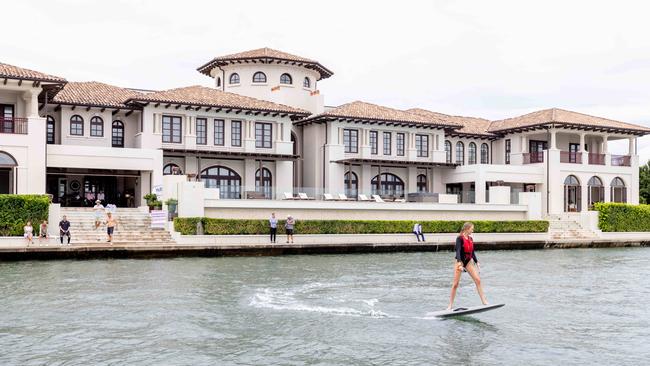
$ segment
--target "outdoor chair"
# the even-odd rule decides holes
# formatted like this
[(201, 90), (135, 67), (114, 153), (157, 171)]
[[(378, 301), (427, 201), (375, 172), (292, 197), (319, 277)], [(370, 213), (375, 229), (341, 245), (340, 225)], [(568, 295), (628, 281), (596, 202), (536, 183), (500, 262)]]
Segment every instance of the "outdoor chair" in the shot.
[(382, 203), (385, 202), (379, 195), (372, 195), (372, 197), (375, 201), (376, 202)]
[(295, 198), (292, 193), (288, 192), (286, 192), (285, 191), (283, 200), (295, 200)]
[(314, 200), (314, 198), (312, 197), (308, 197), (306, 193), (301, 193), (300, 191), (298, 194), (299, 199), (302, 200)]
[(339, 199), (335, 198), (334, 198), (332, 194), (326, 193), (323, 196), (325, 201), (335, 201)]
[(353, 198), (349, 198), (343, 193), (339, 193), (338, 195), (338, 199), (342, 201), (347, 201), (354, 200)]
[(358, 201), (362, 201), (367, 202), (374, 201), (374, 199), (370, 198), (369, 198), (364, 194), (359, 194), (358, 197)]

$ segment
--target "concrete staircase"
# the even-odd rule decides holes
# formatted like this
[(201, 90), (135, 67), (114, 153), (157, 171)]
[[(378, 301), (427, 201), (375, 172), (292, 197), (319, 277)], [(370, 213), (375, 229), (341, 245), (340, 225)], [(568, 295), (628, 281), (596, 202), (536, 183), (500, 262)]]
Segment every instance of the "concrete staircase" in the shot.
[(573, 239), (576, 240), (595, 239), (598, 237), (596, 233), (584, 228), (576, 219), (573, 214), (554, 214), (548, 216), (549, 226), (549, 238), (552, 240), (569, 240)]
[[(161, 229), (154, 229), (150, 228), (151, 220), (148, 212), (143, 212), (136, 208), (117, 208), (114, 214), (118, 224), (113, 236), (113, 245), (174, 244), (170, 234), (167, 230)], [(72, 237), (71, 244), (106, 244), (107, 237), (105, 225), (101, 225), (96, 230), (94, 224), (94, 212), (92, 208), (61, 208), (61, 216), (66, 215), (71, 224), (70, 232)], [(58, 222), (50, 224), (58, 226)]]

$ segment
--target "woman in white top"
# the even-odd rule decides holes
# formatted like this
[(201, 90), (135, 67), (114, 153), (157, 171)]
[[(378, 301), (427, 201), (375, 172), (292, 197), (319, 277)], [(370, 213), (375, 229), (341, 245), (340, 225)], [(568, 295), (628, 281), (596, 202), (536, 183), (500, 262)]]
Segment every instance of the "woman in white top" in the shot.
[(102, 222), (104, 216), (105, 210), (103, 205), (102, 205), (100, 200), (97, 200), (95, 206), (93, 207), (95, 222), (95, 230), (99, 227)]
[(24, 238), (28, 239), (27, 240), (27, 245), (33, 244), (33, 228), (31, 224), (31, 221), (28, 221), (26, 225), (24, 227)]

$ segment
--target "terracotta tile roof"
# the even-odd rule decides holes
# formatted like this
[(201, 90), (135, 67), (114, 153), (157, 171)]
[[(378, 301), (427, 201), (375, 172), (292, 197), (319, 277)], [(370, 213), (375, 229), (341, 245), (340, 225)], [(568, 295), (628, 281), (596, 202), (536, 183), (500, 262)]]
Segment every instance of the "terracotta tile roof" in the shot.
[(431, 116), (424, 116), (406, 111), (400, 110), (359, 101), (348, 103), (323, 113), (308, 118), (305, 122), (312, 121), (327, 120), (329, 117), (337, 119), (348, 119), (381, 122), (400, 122), (441, 127), (460, 127), (460, 125)]
[(24, 68), (3, 63), (0, 63), (0, 78), (18, 79), (27, 80), (39, 81), (54, 82), (59, 82), (64, 83), (66, 80), (63, 78), (28, 69)]
[(92, 81), (90, 82), (68, 82), (52, 99), (51, 103), (108, 107), (131, 108), (124, 103), (128, 99), (138, 97), (145, 94), (132, 90), (98, 82)]
[(205, 106), (221, 108), (229, 108), (260, 111), (283, 112), (297, 115), (306, 116), (310, 113), (304, 110), (284, 105), (227, 92), (208, 87), (195, 85), (191, 86), (144, 94), (129, 99), (129, 101), (152, 102), (190, 105), (195, 106)]
[(328, 78), (334, 73), (316, 61), (277, 50), (266, 47), (263, 48), (217, 57), (197, 69), (200, 72), (209, 76), (211, 70), (217, 66), (221, 66), (237, 62), (261, 61), (266, 63), (284, 61), (288, 63), (293, 64), (315, 70), (320, 73), (320, 79)]
[(565, 110), (556, 108), (541, 110), (517, 117), (500, 120), (492, 122), (489, 129), (490, 132), (505, 132), (509, 130), (514, 130), (527, 127), (542, 126), (552, 124), (565, 124), (580, 127), (584, 127), (601, 128), (611, 130), (627, 130), (642, 134), (646, 134), (650, 133), (650, 128), (618, 121)]
[(454, 132), (461, 134), (490, 137), (498, 137), (494, 134), (488, 132), (491, 123), (489, 120), (481, 118), (460, 116), (454, 116), (418, 108), (413, 108), (406, 111), (408, 112), (431, 118), (435, 118), (462, 126), (462, 127)]

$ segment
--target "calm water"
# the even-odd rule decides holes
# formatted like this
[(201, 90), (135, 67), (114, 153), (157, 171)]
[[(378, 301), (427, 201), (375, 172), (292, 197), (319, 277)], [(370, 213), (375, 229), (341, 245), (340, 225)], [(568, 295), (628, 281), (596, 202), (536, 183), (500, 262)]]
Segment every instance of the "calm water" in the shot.
[[(625, 249), (480, 252), (484, 285), (490, 302), (507, 302), (506, 308), (455, 320), (429, 319), (426, 313), (446, 307), (451, 276), (451, 253), (435, 253), (199, 259), (75, 261), (0, 263), (0, 365), (304, 365), (404, 365), (437, 364), (447, 365), (592, 364), (613, 365), (650, 364), (650, 249)], [(463, 274), (457, 305), (477, 305), (479, 301), (470, 279)]]

